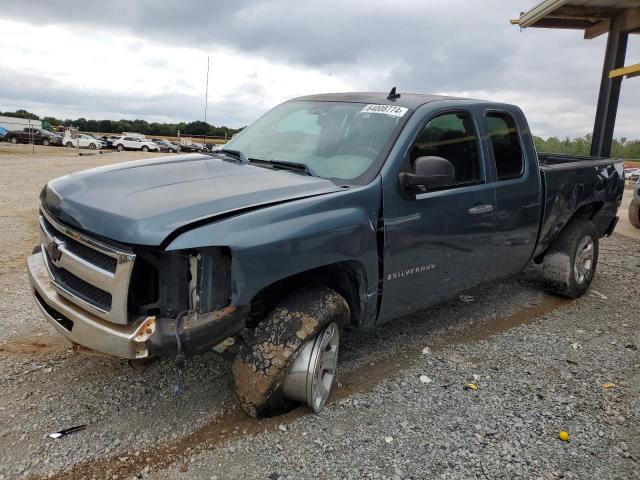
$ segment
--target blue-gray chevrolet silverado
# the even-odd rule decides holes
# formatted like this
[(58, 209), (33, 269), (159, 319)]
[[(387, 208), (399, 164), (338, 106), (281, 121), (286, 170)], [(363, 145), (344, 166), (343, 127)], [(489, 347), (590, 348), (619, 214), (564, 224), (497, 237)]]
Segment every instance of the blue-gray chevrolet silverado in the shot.
[(366, 329), (439, 303), (477, 285), (516, 274), (532, 262), (538, 265), (552, 292), (575, 299), (587, 290), (597, 267), (599, 239), (612, 233), (623, 194), (623, 163), (609, 159), (537, 154), (523, 111), (511, 105), (451, 97), (395, 93), (356, 93), (313, 95), (288, 101), (265, 114), (215, 154), (176, 156), (118, 164), (67, 175), (49, 182), (42, 191), (39, 221), (42, 242), (28, 259), (28, 272), (36, 302), (49, 322), (74, 345), (134, 361), (171, 355), (182, 365), (185, 357), (213, 349), (232, 355), (237, 394), (242, 407), (252, 415), (271, 415), (303, 402), (318, 412), (327, 400), (335, 374), (341, 329)]

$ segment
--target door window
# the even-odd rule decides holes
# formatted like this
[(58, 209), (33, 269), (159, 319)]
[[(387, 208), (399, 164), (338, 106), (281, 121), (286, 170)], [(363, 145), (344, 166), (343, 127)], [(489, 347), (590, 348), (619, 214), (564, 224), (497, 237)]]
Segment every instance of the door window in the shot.
[(478, 135), (471, 115), (467, 112), (454, 112), (440, 115), (429, 121), (420, 133), (412, 148), (410, 156), (412, 168), (416, 158), (424, 156), (436, 156), (441, 157), (451, 162), (455, 170), (455, 178), (453, 187), (483, 182), (483, 176), (480, 161)]
[(504, 180), (516, 178), (522, 175), (524, 166), (522, 149), (520, 143), (518, 130), (515, 122), (512, 116), (504, 112), (489, 112), (485, 118), (485, 127), (491, 143), (496, 167), (498, 180)]

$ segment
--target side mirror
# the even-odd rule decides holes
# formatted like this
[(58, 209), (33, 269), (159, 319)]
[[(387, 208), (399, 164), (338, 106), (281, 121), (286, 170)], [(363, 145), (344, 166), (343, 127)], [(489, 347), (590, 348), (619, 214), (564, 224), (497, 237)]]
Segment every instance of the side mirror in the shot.
[(455, 168), (452, 163), (442, 157), (432, 156), (423, 156), (416, 159), (414, 163), (414, 173), (404, 172), (400, 173), (400, 182), (409, 191), (415, 192), (416, 187), (424, 187), (428, 189), (435, 189), (453, 184), (455, 180)]

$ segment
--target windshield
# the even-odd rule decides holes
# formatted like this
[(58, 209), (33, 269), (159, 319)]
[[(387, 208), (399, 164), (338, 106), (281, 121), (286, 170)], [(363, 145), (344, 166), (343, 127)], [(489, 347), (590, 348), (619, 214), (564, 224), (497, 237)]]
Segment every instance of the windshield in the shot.
[(359, 103), (335, 102), (294, 101), (285, 103), (273, 109), (237, 135), (225, 145), (224, 149), (241, 151), (248, 159), (299, 163), (306, 166), (318, 176), (342, 180), (352, 180), (362, 175), (370, 168), (388, 141), (407, 109), (402, 107), (370, 105)]

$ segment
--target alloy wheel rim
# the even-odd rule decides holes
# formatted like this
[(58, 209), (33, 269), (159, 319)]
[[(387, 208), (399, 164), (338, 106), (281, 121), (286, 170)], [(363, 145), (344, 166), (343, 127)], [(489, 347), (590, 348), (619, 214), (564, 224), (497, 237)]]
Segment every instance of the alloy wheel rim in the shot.
[(594, 242), (590, 236), (584, 236), (578, 244), (574, 265), (574, 272), (575, 278), (578, 283), (582, 284), (591, 272), (593, 266), (594, 254)]
[(307, 403), (317, 414), (324, 406), (329, 396), (333, 383), (335, 377), (337, 362), (339, 342), (339, 329), (335, 323), (331, 323), (325, 329), (316, 339), (316, 346), (309, 371)]
[(305, 403), (317, 413), (324, 407), (329, 397), (335, 376), (337, 364), (339, 343), (340, 338), (339, 329), (336, 323), (331, 323), (303, 345), (293, 363), (283, 385), (283, 396), (290, 400)]

